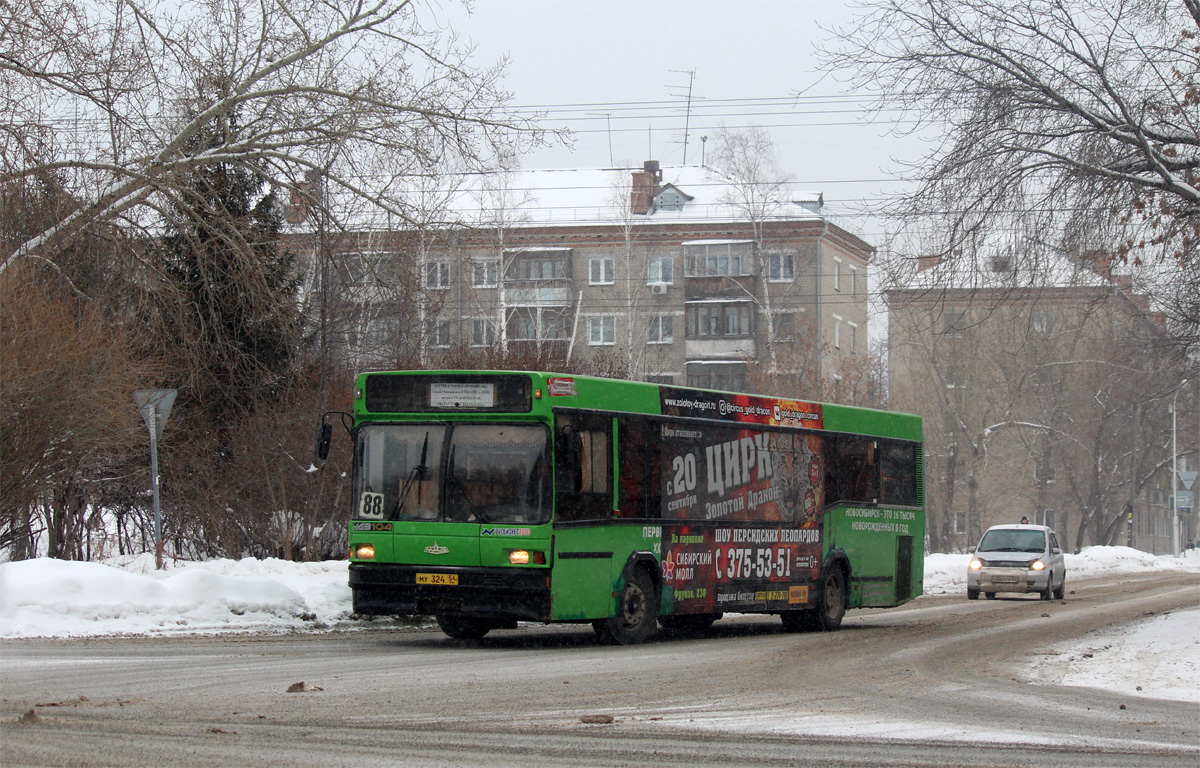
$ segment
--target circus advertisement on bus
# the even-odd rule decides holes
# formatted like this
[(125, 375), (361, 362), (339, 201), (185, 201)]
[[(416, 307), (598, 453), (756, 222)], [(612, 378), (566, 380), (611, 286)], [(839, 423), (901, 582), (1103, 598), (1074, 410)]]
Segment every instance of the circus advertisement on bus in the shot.
[(819, 574), (821, 545), (819, 517), (823, 504), (824, 471), (820, 433), (763, 430), (739, 426), (678, 421), (660, 423), (664, 538), (663, 555), (664, 583), (670, 587), (678, 611), (719, 611), (725, 607), (806, 602), (806, 591), (789, 589), (789, 584), (804, 585)]
[(672, 613), (712, 613), (738, 609), (781, 610), (804, 607), (810, 600), (810, 585), (819, 577), (821, 544), (819, 528), (727, 526), (665, 525), (662, 567), (664, 588), (672, 606)]

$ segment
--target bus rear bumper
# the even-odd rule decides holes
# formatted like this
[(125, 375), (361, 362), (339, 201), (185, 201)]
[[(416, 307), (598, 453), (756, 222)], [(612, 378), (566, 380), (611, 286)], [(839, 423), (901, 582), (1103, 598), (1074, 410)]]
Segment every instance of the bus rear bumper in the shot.
[[(350, 563), (348, 585), (352, 588), (354, 613), (361, 615), (431, 615), (444, 614), (508, 620), (549, 621), (551, 605), (550, 573), (549, 569), (461, 568), (442, 568), (381, 564)], [(417, 573), (453, 575), (457, 577), (455, 585), (416, 584)]]

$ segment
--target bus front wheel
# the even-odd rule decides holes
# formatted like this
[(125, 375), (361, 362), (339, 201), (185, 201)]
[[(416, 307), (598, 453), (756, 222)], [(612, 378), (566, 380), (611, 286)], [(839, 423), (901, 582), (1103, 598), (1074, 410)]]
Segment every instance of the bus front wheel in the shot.
[(624, 645), (636, 644), (648, 639), (656, 627), (658, 616), (658, 602), (655, 588), (650, 578), (643, 569), (635, 567), (626, 572), (624, 588), (621, 593), (615, 616), (606, 620), (600, 620), (593, 623), (594, 630), (603, 641)]
[(442, 614), (437, 614), (436, 620), (441, 630), (449, 637), (458, 640), (477, 640), (485, 636), (493, 626), (489, 624), (479, 620), (461, 616)]

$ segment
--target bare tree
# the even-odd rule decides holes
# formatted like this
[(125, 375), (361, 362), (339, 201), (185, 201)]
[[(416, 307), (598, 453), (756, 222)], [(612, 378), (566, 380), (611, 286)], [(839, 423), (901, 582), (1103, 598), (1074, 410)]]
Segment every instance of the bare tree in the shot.
[[(736, 209), (751, 226), (759, 284), (753, 297), (770, 324), (774, 317), (769, 277), (768, 246), (764, 239), (764, 228), (767, 221), (779, 215), (789, 204), (787, 194), (791, 178), (778, 166), (774, 142), (765, 130), (757, 126), (742, 130), (733, 130), (723, 126), (714, 134), (714, 148), (711, 164), (731, 181), (728, 192), (722, 201)], [(776, 374), (779, 369), (778, 356), (773, 333), (769, 329), (766, 335), (768, 355), (768, 374)]]
[(858, 87), (882, 94), (873, 108), (877, 115), (903, 114), (914, 132), (943, 132), (944, 138), (913, 170), (921, 181), (915, 192), (899, 199), (891, 212), (910, 217), (937, 215), (949, 223), (938, 232), (937, 254), (952, 256), (986, 233), (1011, 229), (1018, 220), (1036, 218), (1041, 231), (1061, 232), (1061, 247), (1082, 256), (1103, 254), (1100, 258), (1195, 263), (1200, 239), (1200, 63), (1200, 4), (1193, 0), (1041, 0), (1018, 3), (999, 0), (866, 0), (863, 13), (838, 33), (838, 49), (825, 52), (827, 66), (846, 73)]
[[(529, 124), (502, 110), (507, 96), (499, 87), (500, 66), (478, 69), (427, 6), (406, 0), (342, 4), (319, 0), (209, 1), (182, 8), (173, 3), (127, 0), (103, 6), (85, 1), (11, 0), (0, 23), (0, 108), (10, 117), (0, 129), (0, 185), (54, 170), (63, 173), (78, 204), (63, 216), (0, 254), (0, 272), (24, 255), (53, 253), (91, 223), (122, 218), (127, 223), (153, 223), (168, 202), (187, 205), (175, 192), (181, 180), (208, 164), (246, 164), (279, 189), (299, 189), (308, 170), (321, 174), (327, 199), (340, 195), (361, 198), (404, 223), (410, 219), (406, 186), (395, 179), (428, 172), (453, 160), (472, 166), (535, 136)], [(199, 153), (187, 150), (199, 133), (217, 124), (222, 138)], [(48, 141), (56, 150), (51, 161), (43, 150)]]

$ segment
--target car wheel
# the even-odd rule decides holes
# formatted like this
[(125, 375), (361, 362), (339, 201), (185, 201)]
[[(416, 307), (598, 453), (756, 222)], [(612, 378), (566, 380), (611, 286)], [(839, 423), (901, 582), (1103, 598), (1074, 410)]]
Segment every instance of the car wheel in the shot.
[(1053, 590), (1053, 572), (1051, 572), (1048, 577), (1046, 588), (1040, 592), (1040, 599), (1044, 601), (1048, 601), (1052, 598)]
[(993, 592), (984, 592), (984, 595), (986, 599), (991, 600), (995, 599), (997, 593)]
[(621, 593), (617, 609), (617, 615), (607, 620), (594, 622), (593, 627), (602, 640), (618, 644), (625, 645), (641, 643), (650, 636), (656, 627), (658, 616), (658, 605), (657, 594), (651, 579), (643, 569), (634, 567), (626, 572), (624, 588)]
[(976, 589), (967, 588), (967, 598), (970, 600), (976, 600), (979, 598), (980, 590)]
[(1065, 597), (1065, 574), (1062, 580), (1057, 588), (1053, 592), (1053, 596), (1055, 600), (1063, 600)]

